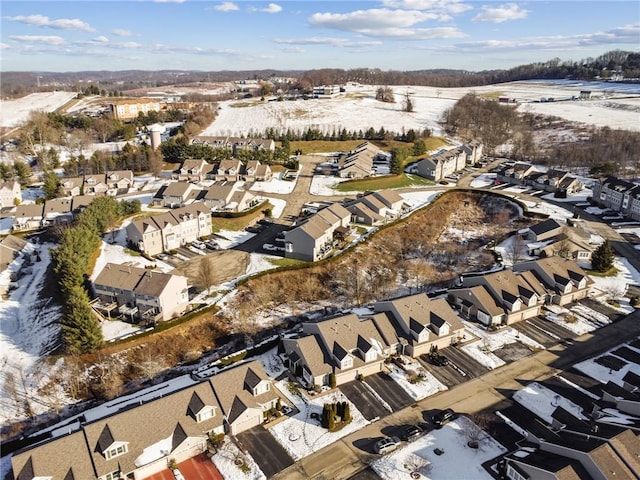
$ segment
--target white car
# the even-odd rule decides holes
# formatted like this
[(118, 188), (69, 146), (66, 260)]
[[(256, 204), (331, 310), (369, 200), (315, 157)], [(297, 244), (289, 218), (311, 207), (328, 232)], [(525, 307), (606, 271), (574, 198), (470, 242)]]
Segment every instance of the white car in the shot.
[(270, 244), (263, 244), (263, 249), (269, 251), (275, 251), (279, 249), (279, 248), (274, 245)]
[(202, 250), (206, 249), (206, 244), (203, 242), (198, 240), (194, 240), (191, 244), (195, 247), (201, 250)]

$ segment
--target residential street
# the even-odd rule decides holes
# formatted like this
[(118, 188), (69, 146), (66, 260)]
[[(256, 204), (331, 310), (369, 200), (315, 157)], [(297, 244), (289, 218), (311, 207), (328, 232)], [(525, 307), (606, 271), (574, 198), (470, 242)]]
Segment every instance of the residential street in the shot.
[(369, 462), (378, 457), (370, 451), (372, 442), (400, 425), (427, 421), (432, 411), (450, 408), (457, 412), (472, 413), (496, 406), (500, 402), (508, 401), (512, 393), (531, 381), (542, 381), (582, 360), (592, 357), (640, 335), (640, 311), (636, 311), (622, 320), (603, 328), (577, 338), (571, 346), (557, 345), (548, 350), (544, 350), (459, 385), (451, 389), (426, 398), (378, 421), (305, 458), (273, 477), (279, 480), (324, 479), (347, 479), (368, 466)]

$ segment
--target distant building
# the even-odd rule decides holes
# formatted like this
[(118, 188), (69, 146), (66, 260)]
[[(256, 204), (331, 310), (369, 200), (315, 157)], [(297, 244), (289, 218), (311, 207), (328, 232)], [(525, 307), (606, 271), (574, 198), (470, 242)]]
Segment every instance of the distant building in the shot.
[(161, 105), (159, 101), (151, 99), (140, 98), (138, 99), (131, 98), (133, 99), (118, 99), (109, 104), (110, 111), (114, 118), (120, 120), (129, 120), (137, 118), (140, 113), (147, 114), (151, 111), (161, 111)]
[(22, 201), (21, 190), (20, 184), (16, 181), (10, 181), (6, 182), (0, 182), (0, 208), (9, 207), (15, 206), (16, 199), (19, 203)]

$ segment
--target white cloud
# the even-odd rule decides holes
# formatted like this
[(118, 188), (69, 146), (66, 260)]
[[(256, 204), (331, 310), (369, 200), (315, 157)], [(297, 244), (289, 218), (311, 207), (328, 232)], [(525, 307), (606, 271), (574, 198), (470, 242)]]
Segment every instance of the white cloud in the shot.
[(308, 19), (311, 25), (326, 27), (346, 31), (362, 32), (365, 31), (370, 32), (380, 28), (397, 28), (408, 27), (429, 20), (438, 20), (441, 16), (435, 13), (424, 12), (416, 10), (393, 10), (384, 8), (378, 9), (359, 10), (347, 13), (315, 13)]
[(185, 0), (153, 0), (154, 3), (175, 3), (180, 4), (185, 2)]
[(127, 30), (121, 29), (115, 29), (110, 32), (114, 35), (122, 37), (126, 37), (133, 36), (133, 33)]
[(65, 43), (64, 39), (58, 36), (22, 35), (14, 35), (9, 37), (12, 40), (20, 42), (29, 43), (42, 43), (50, 45), (62, 45)]
[(558, 50), (563, 49), (597, 45), (624, 44), (637, 45), (637, 40), (640, 35), (640, 24), (631, 24), (612, 29), (607, 31), (586, 34), (572, 35), (563, 35), (528, 37), (506, 40), (494, 40), (490, 39), (481, 41), (459, 43), (454, 47), (464, 50), (514, 50), (535, 49)]
[(346, 47), (359, 46), (375, 46), (383, 44), (379, 41), (356, 41), (344, 38), (334, 37), (308, 37), (304, 38), (277, 38), (273, 39), (274, 43), (296, 45), (326, 45)]
[(460, 0), (383, 0), (382, 4), (387, 7), (417, 10), (429, 10), (445, 12), (456, 14), (465, 12), (474, 8)]
[(71, 30), (78, 30), (90, 32), (96, 31), (95, 29), (85, 22), (79, 19), (59, 19), (53, 20), (46, 16), (42, 15), (31, 15), (25, 16), (4, 17), (5, 20), (14, 21), (30, 25), (41, 27), (47, 27), (56, 29)]
[(481, 22), (502, 23), (507, 21), (526, 18), (529, 12), (520, 8), (520, 6), (516, 4), (510, 3), (511, 4), (506, 4), (496, 7), (482, 6), (482, 11), (475, 16), (472, 20), (475, 22)]
[(261, 9), (261, 11), (266, 13), (273, 14), (278, 13), (282, 11), (282, 7), (280, 5), (273, 3), (269, 3), (267, 7)]
[(224, 12), (235, 11), (239, 10), (239, 8), (235, 3), (228, 1), (227, 1), (213, 7), (213, 10)]
[(284, 47), (286, 48), (282, 48), (281, 51), (287, 53), (305, 53), (305, 50), (301, 47)]
[(3, 49), (9, 48), (9, 46), (8, 45), (4, 43), (0, 43), (0, 50)]
[(93, 39), (92, 40), (97, 43), (108, 43), (109, 41), (109, 39), (105, 36), (99, 36)]

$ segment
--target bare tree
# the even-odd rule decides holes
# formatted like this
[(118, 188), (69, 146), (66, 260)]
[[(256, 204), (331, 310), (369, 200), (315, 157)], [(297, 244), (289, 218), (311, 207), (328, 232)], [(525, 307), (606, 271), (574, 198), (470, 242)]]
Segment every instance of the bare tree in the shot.
[(468, 445), (471, 446), (475, 444), (477, 446), (479, 441), (484, 438), (483, 431), (489, 427), (491, 423), (491, 419), (488, 413), (482, 412), (479, 412), (468, 415), (468, 419), (463, 428), (463, 432), (468, 441)]
[(425, 458), (420, 456), (415, 453), (410, 453), (405, 459), (403, 467), (411, 473), (409, 474), (415, 474), (428, 475), (431, 469), (431, 463)]
[(201, 259), (198, 269), (197, 280), (198, 285), (202, 290), (206, 290), (208, 295), (210, 295), (210, 291), (212, 284), (214, 280), (214, 269), (211, 258), (206, 257)]
[(512, 264), (516, 265), (514, 264), (521, 262), (524, 256), (523, 251), (525, 248), (525, 244), (524, 239), (521, 234), (517, 234), (513, 236), (512, 240), (507, 247), (506, 251), (508, 258)]

